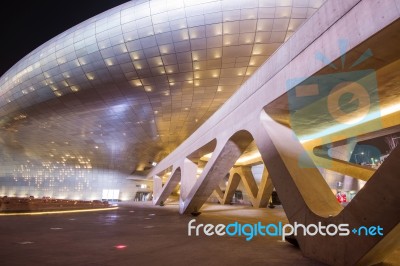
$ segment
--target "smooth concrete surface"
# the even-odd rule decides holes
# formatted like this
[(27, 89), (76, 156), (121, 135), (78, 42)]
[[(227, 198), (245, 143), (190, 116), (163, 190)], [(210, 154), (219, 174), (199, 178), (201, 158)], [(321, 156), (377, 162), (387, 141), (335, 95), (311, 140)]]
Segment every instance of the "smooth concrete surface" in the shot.
[[(279, 237), (256, 237), (250, 241), (246, 241), (244, 237), (214, 236), (187, 236), (187, 226), (189, 221), (195, 217), (188, 215), (177, 215), (178, 204), (168, 204), (164, 207), (154, 206), (150, 203), (134, 202), (125, 205), (114, 211), (33, 216), (16, 216), (0, 217), (1, 240), (0, 245), (0, 266), (21, 265), (107, 265), (111, 266), (126, 265), (262, 265), (324, 265), (303, 257), (299, 249), (286, 242), (282, 242)], [(206, 204), (202, 210), (202, 214), (195, 218), (197, 223), (226, 224), (237, 221), (244, 223), (255, 223), (259, 221), (266, 223), (287, 222), (285, 214), (280, 206), (274, 209), (257, 209), (241, 206), (212, 205)], [(117, 245), (126, 245), (124, 249), (116, 249)]]
[[(380, 225), (387, 231), (384, 237), (369, 238), (365, 237), (359, 238), (354, 236), (346, 238), (298, 237), (298, 241), (304, 255), (332, 265), (372, 265), (380, 262), (398, 246), (400, 204), (398, 195), (399, 181), (398, 175), (400, 151), (393, 152), (378, 171), (372, 172), (336, 159), (330, 160), (331, 164), (336, 163), (335, 171), (369, 181), (345, 209), (339, 204), (317, 168), (317, 166), (307, 153), (302, 142), (293, 137), (295, 132), (288, 125), (273, 118), (268, 111), (279, 109), (290, 111), (289, 105), (274, 105), (275, 101), (285, 96), (286, 91), (294, 88), (297, 84), (290, 84), (286, 87), (288, 81), (302, 77), (306, 78), (321, 74), (328, 69), (328, 62), (321, 62), (315, 55), (320, 53), (334, 62), (345, 56), (350, 57), (359, 52), (364, 53), (368, 48), (375, 51), (369, 63), (371, 69), (376, 70), (380, 93), (391, 94), (390, 85), (393, 78), (385, 72), (393, 67), (393, 61), (398, 61), (397, 52), (383, 53), (382, 49), (387, 50), (383, 43), (396, 43), (400, 40), (397, 36), (400, 14), (397, 10), (388, 7), (395, 5), (393, 1), (365, 1), (328, 1), (285, 43), (259, 69), (214, 115), (153, 169), (149, 176), (153, 176), (181, 160), (211, 141), (216, 139), (218, 148), (212, 155), (213, 160), (208, 162), (202, 173), (203, 178), (199, 179), (186, 200), (183, 213), (189, 213), (195, 209), (200, 209), (212, 190), (217, 189), (217, 185), (234, 163), (219, 152), (226, 139), (240, 131), (249, 131), (254, 140), (291, 223), (298, 222), (308, 224), (321, 222), (337, 224), (347, 222), (354, 227)], [(311, 138), (312, 148), (321, 145), (345, 140), (386, 128), (398, 125), (400, 112), (394, 111), (376, 119), (351, 126), (339, 131), (331, 130), (323, 136)], [(318, 125), (319, 119), (314, 120), (315, 127), (303, 122), (301, 140), (308, 140), (308, 132), (305, 128), (313, 128), (315, 132), (330, 128), (325, 125)], [(379, 97), (381, 108), (392, 103), (390, 97)], [(339, 39), (346, 39), (348, 50), (337, 48)], [(209, 166), (222, 169), (217, 175), (213, 175)], [(374, 126), (375, 120), (381, 120), (379, 129)], [(329, 126), (336, 126), (338, 122), (333, 121)], [(387, 41), (382, 43), (380, 37)], [(379, 38), (379, 45), (375, 44)], [(325, 143), (321, 139), (328, 139)]]
[(180, 213), (189, 213), (198, 211), (211, 195), (220, 182), (226, 175), (240, 156), (249, 145), (251, 142), (251, 137), (249, 133), (245, 131), (240, 131), (236, 133), (226, 141), (221, 141), (217, 146), (210, 159), (207, 163), (202, 173), (197, 180), (197, 181), (188, 195), (184, 202), (181, 202), (180, 207)]
[(218, 186), (215, 190), (215, 194), (217, 198), (221, 204), (230, 204), (233, 196), (241, 180), (247, 193), (250, 198), (253, 207), (262, 208), (267, 206), (273, 189), (271, 178), (268, 178), (268, 172), (265, 167), (263, 173), (261, 182), (258, 188), (253, 175), (251, 171), (251, 167), (247, 166), (243, 166), (241, 167), (234, 167), (230, 170), (228, 183), (225, 189), (225, 194)]
[(197, 165), (188, 159), (185, 159), (183, 163), (182, 172), (181, 184), (180, 189), (180, 202), (184, 202), (192, 187), (193, 187), (197, 180), (196, 176), (198, 167), (197, 166)]
[[(386, 256), (399, 247), (400, 219), (398, 189), (400, 183), (398, 162), (400, 157), (400, 146), (395, 149), (352, 201), (343, 210), (335, 199), (321, 176), (311, 168), (305, 168), (309, 160), (302, 151), (302, 147), (291, 136), (291, 130), (265, 116), (264, 126), (270, 138), (265, 137), (261, 140), (259, 136), (255, 138), (266, 166), (270, 171), (271, 176), (290, 222), (296, 221), (305, 224), (321, 222), (326, 223), (347, 223), (354, 227), (379, 225), (386, 230), (383, 237), (350, 236), (345, 239), (341, 238), (305, 237), (299, 235), (297, 239), (304, 255), (332, 265), (373, 265), (383, 261)], [(303, 164), (293, 158), (299, 158), (302, 153)], [(266, 147), (274, 147), (275, 151), (270, 148), (267, 153)], [(311, 197), (307, 197), (309, 193), (313, 193)], [(301, 178), (306, 175), (307, 179)]]
[(168, 180), (167, 180), (166, 184), (162, 185), (162, 181), (160, 177), (156, 176), (153, 179), (154, 184), (155, 184), (154, 188), (154, 192), (153, 204), (158, 205), (162, 202), (164, 202), (177, 186), (181, 180), (181, 169), (179, 166), (178, 168), (174, 168)]

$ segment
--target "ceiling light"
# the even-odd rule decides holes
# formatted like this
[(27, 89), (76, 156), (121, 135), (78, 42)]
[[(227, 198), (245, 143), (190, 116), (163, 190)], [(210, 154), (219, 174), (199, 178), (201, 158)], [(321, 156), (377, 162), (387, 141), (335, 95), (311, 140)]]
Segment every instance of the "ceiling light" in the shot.
[(140, 79), (135, 79), (137, 80), (133, 80), (132, 79), (131, 84), (137, 87), (140, 86), (142, 86), (142, 83)]
[(108, 66), (112, 66), (113, 64), (112, 60), (110, 59), (106, 59), (105, 61), (107, 65)]

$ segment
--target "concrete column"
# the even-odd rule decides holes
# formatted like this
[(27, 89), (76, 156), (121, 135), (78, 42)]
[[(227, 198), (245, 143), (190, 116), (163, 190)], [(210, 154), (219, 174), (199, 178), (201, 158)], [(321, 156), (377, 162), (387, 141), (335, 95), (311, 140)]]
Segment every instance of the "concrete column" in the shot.
[(228, 184), (225, 189), (225, 191), (222, 204), (228, 204), (230, 203), (235, 192), (240, 182), (241, 178), (241, 176), (237, 173), (231, 170), (229, 179)]
[(369, 180), (364, 187), (348, 205), (345, 209), (340, 206), (316, 168), (312, 168), (312, 162), (306, 155), (299, 142), (294, 138), (290, 129), (274, 121), (264, 113), (262, 117), (262, 127), (254, 127), (252, 133), (277, 191), (290, 223), (298, 222), (305, 225), (322, 223), (322, 225), (335, 224), (348, 224), (350, 230), (364, 226), (369, 227), (378, 225), (384, 229), (384, 236), (375, 236), (355, 235), (350, 231), (347, 237), (333, 237), (318, 235), (311, 237), (298, 234), (296, 238), (304, 255), (331, 265), (372, 265), (381, 261), (386, 255), (391, 253), (399, 245), (400, 227), (400, 199), (397, 194), (400, 186), (400, 163), (400, 146), (396, 148)]
[(242, 132), (238, 132), (226, 141), (219, 140), (216, 148), (198, 180), (186, 199), (183, 205), (180, 205), (180, 213), (190, 213), (199, 210), (213, 192), (218, 186), (220, 182), (226, 175), (237, 160), (248, 146), (252, 140), (250, 134), (244, 131)]
[(197, 165), (188, 159), (185, 158), (183, 163), (181, 167), (182, 171), (181, 183), (180, 190), (180, 201), (184, 201), (197, 180), (196, 176), (197, 172)]
[(155, 175), (154, 177), (153, 175), (153, 204), (156, 204), (157, 199), (160, 197), (162, 189), (162, 180), (159, 176)]
[(181, 168), (179, 167), (174, 169), (173, 170), (169, 178), (164, 186), (162, 187), (161, 192), (158, 197), (154, 197), (153, 202), (154, 205), (158, 205), (162, 202), (161, 201), (165, 202), (166, 200), (177, 186), (181, 179)]
[[(311, 159), (308, 154), (295, 136), (292, 130), (278, 123), (271, 118), (264, 112), (261, 117), (261, 123), (262, 127), (256, 132), (255, 141), (270, 175), (281, 200), (285, 198), (293, 211), (293, 215), (305, 207), (304, 204), (318, 215), (325, 217), (339, 213), (342, 209), (329, 187)], [(283, 205), (289, 220), (292, 213)]]
[(230, 203), (234, 193), (239, 185), (240, 181), (241, 180), (246, 191), (250, 198), (252, 205), (259, 208), (266, 207), (267, 205), (273, 189), (273, 186), (270, 178), (268, 178), (268, 173), (265, 167), (264, 168), (263, 176), (260, 184), (260, 188), (258, 188), (253, 175), (251, 171), (251, 167), (247, 166), (242, 166), (240, 167), (233, 167), (230, 171), (230, 177), (228, 183), (226, 187), (224, 196), (221, 204), (228, 204)]
[(225, 204), (223, 203), (224, 201), (224, 194), (219, 186), (217, 186), (213, 193), (214, 193), (214, 194), (218, 200), (220, 204)]
[(240, 171), (243, 183), (246, 190), (252, 198), (252, 203), (254, 207), (255, 200), (257, 196), (258, 190), (258, 188), (254, 178), (253, 174), (251, 170), (251, 167), (247, 166), (243, 166), (238, 170)]
[(273, 190), (273, 185), (270, 177), (269, 176), (266, 166), (264, 168), (261, 181), (257, 195), (257, 198), (255, 202), (254, 207), (259, 208), (263, 208), (267, 207), (270, 198)]
[(258, 188), (251, 170), (251, 167), (247, 166), (241, 166), (239, 167), (233, 167), (230, 172), (230, 174), (234, 177), (238, 176), (237, 177), (237, 185), (236, 183), (232, 184), (232, 187), (228, 187), (232, 194), (228, 195), (226, 194), (227, 198), (225, 204), (229, 202), (232, 197), (232, 196), (239, 184), (240, 180), (242, 180), (243, 185), (246, 191), (250, 198), (251, 203), (253, 206), (256, 204), (256, 200), (258, 191)]

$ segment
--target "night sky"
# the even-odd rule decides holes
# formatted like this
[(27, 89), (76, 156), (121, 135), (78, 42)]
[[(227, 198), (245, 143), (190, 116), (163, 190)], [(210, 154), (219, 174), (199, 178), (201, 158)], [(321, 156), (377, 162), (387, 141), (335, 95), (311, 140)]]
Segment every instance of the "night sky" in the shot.
[(12, 1), (2, 4), (0, 15), (1, 30), (0, 53), (0, 76), (2, 75), (16, 63), (26, 55), (42, 44), (59, 34), (85, 20), (111, 8), (129, 1), (125, 0), (83, 0), (79, 1), (75, 0), (68, 1), (42, 0), (36, 1)]

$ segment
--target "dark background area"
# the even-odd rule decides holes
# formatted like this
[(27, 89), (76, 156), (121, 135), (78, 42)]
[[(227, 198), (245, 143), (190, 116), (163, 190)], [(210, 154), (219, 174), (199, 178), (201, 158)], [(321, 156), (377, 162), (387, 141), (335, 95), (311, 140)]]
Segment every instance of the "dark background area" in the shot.
[(40, 0), (36, 1), (17, 1), (3, 2), (1, 7), (0, 16), (0, 31), (1, 35), (0, 48), (0, 77), (16, 63), (26, 55), (42, 44), (68, 29), (98, 14), (128, 1), (126, 0), (84, 0), (78, 1), (74, 0), (70, 1)]

